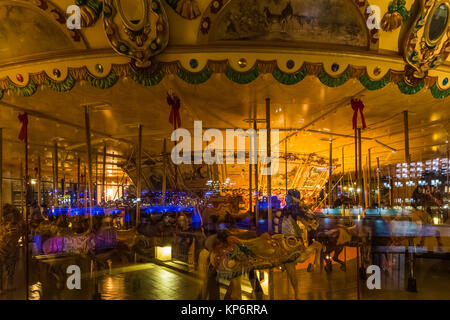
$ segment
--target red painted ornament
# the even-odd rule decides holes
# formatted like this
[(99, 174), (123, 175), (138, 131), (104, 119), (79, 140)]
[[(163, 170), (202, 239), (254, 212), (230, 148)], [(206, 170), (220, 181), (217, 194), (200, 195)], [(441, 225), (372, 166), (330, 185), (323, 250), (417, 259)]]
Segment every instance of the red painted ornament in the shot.
[(19, 82), (23, 82), (24, 80), (23, 76), (21, 74), (17, 74), (16, 77), (16, 78)]

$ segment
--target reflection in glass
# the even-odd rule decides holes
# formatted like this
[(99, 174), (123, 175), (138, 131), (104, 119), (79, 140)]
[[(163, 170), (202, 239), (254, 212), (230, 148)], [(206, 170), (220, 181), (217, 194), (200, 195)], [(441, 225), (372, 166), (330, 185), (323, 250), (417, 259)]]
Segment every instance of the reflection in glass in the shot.
[(448, 7), (446, 4), (441, 4), (435, 11), (431, 19), (429, 30), (429, 40), (432, 41), (439, 39), (444, 32), (447, 25), (449, 12)]

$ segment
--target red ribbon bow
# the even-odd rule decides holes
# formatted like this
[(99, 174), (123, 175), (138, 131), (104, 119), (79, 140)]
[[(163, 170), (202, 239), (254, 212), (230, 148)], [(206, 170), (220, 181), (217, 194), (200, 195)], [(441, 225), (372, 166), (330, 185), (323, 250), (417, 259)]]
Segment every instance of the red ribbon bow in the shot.
[(170, 95), (168, 92), (167, 97), (167, 103), (171, 106), (171, 110), (169, 118), (169, 122), (173, 125), (175, 129), (180, 127), (181, 125), (180, 109), (181, 105), (180, 99), (175, 95)]
[(361, 116), (362, 128), (364, 129), (366, 128), (366, 124), (365, 119), (363, 112), (365, 106), (364, 105), (362, 101), (358, 99), (352, 99), (351, 101), (351, 105), (354, 112), (353, 115), (353, 129), (355, 129), (357, 128), (357, 124), (358, 112), (359, 111)]
[(26, 112), (23, 114), (19, 114), (18, 118), (19, 120), (22, 124), (21, 130), (18, 138), (23, 141), (25, 141), (27, 138), (27, 133), (28, 119), (28, 115)]

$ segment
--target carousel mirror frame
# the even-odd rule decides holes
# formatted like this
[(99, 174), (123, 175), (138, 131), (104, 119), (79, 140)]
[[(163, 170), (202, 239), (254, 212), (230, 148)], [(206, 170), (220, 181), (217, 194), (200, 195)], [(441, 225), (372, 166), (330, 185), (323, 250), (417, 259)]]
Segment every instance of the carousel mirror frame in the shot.
[(148, 21), (148, 14), (149, 8), (148, 1), (144, 0), (136, 0), (134, 1), (139, 1), (143, 6), (144, 10), (141, 14), (142, 18), (138, 24), (135, 24), (126, 16), (122, 3), (129, 2), (131, 0), (114, 0), (115, 6), (116, 7), (118, 12), (122, 19), (122, 21), (127, 28), (133, 31), (139, 31), (143, 29), (147, 23)]
[[(431, 47), (433, 47), (437, 45), (447, 33), (450, 26), (450, 1), (448, 0), (441, 0), (436, 2), (432, 9), (430, 10), (430, 14), (429, 14), (425, 25), (424, 36), (427, 45)], [(439, 36), (435, 39), (430, 39), (430, 29), (431, 25), (434, 15), (441, 5), (445, 5), (447, 8), (447, 19), (445, 27), (444, 27)]]
[(135, 0), (141, 2), (144, 6), (145, 11), (142, 14), (142, 19), (136, 24), (129, 20), (121, 4), (125, 5), (127, 0), (104, 0), (103, 5), (103, 19), (105, 31), (111, 46), (118, 54), (130, 57), (138, 68), (148, 68), (151, 64), (151, 58), (161, 53), (167, 47), (169, 39), (169, 26), (168, 17), (160, 0)]

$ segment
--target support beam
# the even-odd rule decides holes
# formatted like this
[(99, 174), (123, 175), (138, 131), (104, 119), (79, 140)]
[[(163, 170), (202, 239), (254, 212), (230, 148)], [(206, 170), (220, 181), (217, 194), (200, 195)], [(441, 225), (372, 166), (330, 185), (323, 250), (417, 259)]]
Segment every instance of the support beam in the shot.
[[(32, 116), (37, 118), (44, 119), (54, 122), (58, 123), (61, 125), (72, 127), (81, 130), (86, 129), (81, 125), (67, 121), (66, 120), (57, 118), (51, 115), (46, 114), (32, 109), (28, 109), (8, 103), (1, 101), (0, 105), (20, 112), (24, 112), (28, 113), (28, 116)], [(113, 140), (118, 142), (133, 145), (135, 144), (131, 141), (126, 139), (121, 138), (117, 138), (109, 134), (95, 130), (90, 131), (96, 135)]]
[[(342, 107), (347, 106), (348, 106), (349, 102), (353, 98), (355, 98), (359, 96), (366, 91), (368, 90), (364, 88), (355, 94), (351, 97), (346, 97), (337, 102), (333, 103), (330, 104), (335, 106), (331, 108), (323, 114), (322, 114), (318, 117), (314, 119), (310, 122), (301, 127), (298, 131), (291, 134), (286, 137), (285, 139), (289, 139), (291, 137), (313, 125), (315, 123), (321, 120), (330, 114), (333, 113)], [(285, 140), (281, 140), (280, 143), (284, 141)]]

